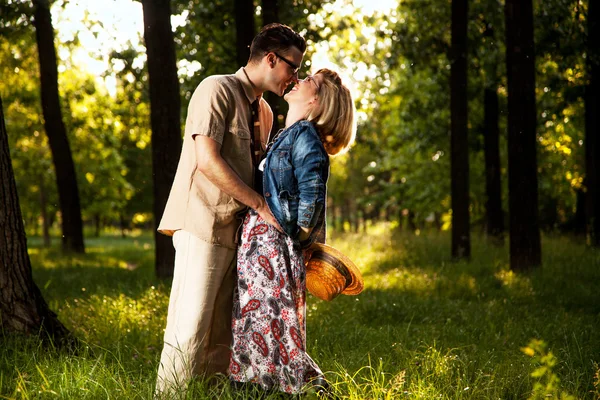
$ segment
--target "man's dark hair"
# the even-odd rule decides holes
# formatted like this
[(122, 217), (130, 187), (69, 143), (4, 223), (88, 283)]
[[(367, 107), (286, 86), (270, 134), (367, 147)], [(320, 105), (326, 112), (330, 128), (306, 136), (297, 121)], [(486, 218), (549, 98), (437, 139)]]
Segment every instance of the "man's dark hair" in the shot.
[(263, 27), (259, 33), (254, 38), (250, 47), (250, 55), (249, 62), (255, 62), (260, 61), (265, 54), (271, 52), (286, 53), (289, 48), (295, 47), (303, 53), (306, 51), (306, 43), (305, 39), (288, 26), (280, 23), (272, 23)]

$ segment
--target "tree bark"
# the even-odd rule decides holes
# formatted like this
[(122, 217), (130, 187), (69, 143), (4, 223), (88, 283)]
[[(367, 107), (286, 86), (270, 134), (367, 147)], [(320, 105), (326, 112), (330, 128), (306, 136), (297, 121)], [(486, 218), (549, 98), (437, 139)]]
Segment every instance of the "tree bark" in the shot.
[(45, 128), (49, 141), (56, 175), (62, 221), (62, 245), (65, 250), (81, 253), (85, 251), (83, 235), (83, 227), (79, 194), (74, 164), (65, 126), (62, 116), (58, 85), (57, 59), (54, 44), (54, 33), (48, 0), (33, 0), (34, 8), (34, 20), (39, 57), (41, 88), (41, 97)]
[(600, 44), (597, 39), (599, 32), (599, 26), (598, 3), (590, 0), (588, 8), (588, 15), (587, 19), (588, 25), (587, 44), (588, 48), (587, 63), (588, 82), (585, 95), (585, 130), (586, 188), (586, 205), (587, 233), (590, 244), (595, 247), (600, 247), (600, 138), (598, 121), (600, 110)]
[(506, 0), (505, 7), (506, 31), (506, 53), (508, 93), (508, 146), (510, 245), (510, 265), (513, 270), (527, 270), (541, 265), (541, 247), (538, 210), (538, 194), (536, 140), (535, 68), (535, 60), (533, 30), (533, 9), (532, 0)]
[(469, 192), (469, 170), (468, 131), (467, 122), (468, 118), (467, 95), (467, 40), (468, 0), (452, 0), (452, 41), (451, 80), (450, 84), (451, 90), (451, 192), (452, 214), (452, 257), (460, 259), (464, 258), (469, 259), (471, 254), (470, 237)]
[(180, 98), (174, 41), (170, 18), (171, 18), (170, 0), (142, 0), (144, 24), (144, 38), (147, 50), (151, 111), (153, 180), (154, 186), (155, 262), (155, 271), (158, 278), (167, 278), (173, 276), (174, 263), (174, 249), (170, 238), (161, 234), (156, 231), (164, 210), (176, 172), (182, 146), (180, 112)]
[(255, 27), (254, 16), (255, 12), (253, 0), (235, 0), (234, 5), (235, 10), (236, 32), (236, 45), (238, 66), (240, 67), (245, 66), (248, 61), (250, 53), (250, 45), (255, 34)]
[(33, 279), (30, 260), (27, 251), (26, 238), (10, 156), (1, 98), (0, 99), (0, 205), (0, 267), (0, 329), (5, 332), (36, 334), (40, 332), (60, 343), (65, 339), (70, 337), (69, 331), (61, 324), (56, 315), (48, 307)]

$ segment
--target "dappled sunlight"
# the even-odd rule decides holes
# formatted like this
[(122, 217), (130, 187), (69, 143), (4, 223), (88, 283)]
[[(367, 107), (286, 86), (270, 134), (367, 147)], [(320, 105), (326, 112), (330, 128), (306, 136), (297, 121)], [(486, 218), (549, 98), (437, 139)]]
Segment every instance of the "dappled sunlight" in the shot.
[(132, 343), (142, 341), (148, 345), (143, 348), (135, 350), (139, 353), (143, 353), (152, 358), (159, 351), (163, 336), (163, 331), (160, 327), (165, 324), (168, 301), (168, 291), (151, 286), (134, 298), (125, 294), (111, 295), (92, 295), (86, 298), (76, 298), (67, 301), (58, 311), (59, 316), (76, 335), (87, 342), (99, 345), (106, 343), (123, 341)]
[(527, 295), (532, 295), (534, 294), (532, 285), (530, 277), (517, 274), (513, 271), (504, 269), (497, 272), (494, 275), (504, 287), (511, 290), (514, 294)]
[[(419, 236), (381, 224), (369, 228), (369, 233), (334, 233), (329, 243), (342, 251), (357, 263), (365, 278), (365, 290), (358, 296), (341, 295), (329, 302), (307, 295), (307, 349), (343, 399), (377, 398), (390, 400), (399, 398), (434, 399), (506, 398), (508, 392), (516, 398), (526, 398), (533, 384), (530, 374), (535, 369), (521, 350), (535, 335), (548, 341), (564, 367), (556, 368), (556, 375), (566, 382), (578, 382), (567, 388), (574, 392), (585, 386), (593, 371), (588, 369), (582, 376), (581, 354), (598, 354), (597, 325), (599, 268), (595, 267), (597, 253), (583, 251), (583, 246), (560, 239), (544, 238), (548, 250), (543, 270), (527, 275), (511, 272), (506, 265), (506, 248), (494, 246), (479, 238), (473, 240), (474, 261), (453, 262), (450, 257), (449, 235), (425, 231)], [(128, 398), (150, 398), (161, 350), (168, 305), (169, 283), (155, 280), (153, 268), (153, 252), (143, 248), (147, 241), (130, 238), (101, 238), (87, 246), (90, 252), (83, 256), (64, 255), (54, 248), (37, 250), (32, 254), (34, 277), (49, 304), (63, 322), (87, 347), (82, 354), (65, 357), (58, 355), (0, 359), (10, 373), (0, 377), (6, 381), (24, 376), (24, 391), (50, 397), (53, 391), (64, 398), (77, 398), (78, 394), (87, 393), (89, 398), (102, 398), (102, 387)], [(200, 398), (208, 391), (200, 385), (194, 387)], [(139, 268), (128, 270), (127, 263), (139, 264)], [(23, 352), (18, 342), (13, 353)], [(229, 392), (218, 398), (232, 398)], [(577, 292), (563, 290), (565, 285)], [(26, 350), (37, 355), (40, 350)]]
[(425, 294), (434, 291), (437, 275), (420, 274), (400, 268), (380, 274), (377, 279), (368, 286), (375, 289), (389, 289), (393, 288), (397, 290), (408, 291)]

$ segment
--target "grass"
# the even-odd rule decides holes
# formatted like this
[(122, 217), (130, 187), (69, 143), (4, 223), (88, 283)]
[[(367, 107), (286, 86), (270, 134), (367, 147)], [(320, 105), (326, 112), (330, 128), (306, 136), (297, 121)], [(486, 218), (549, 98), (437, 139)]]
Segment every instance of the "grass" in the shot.
[[(543, 238), (543, 268), (527, 274), (514, 274), (508, 268), (507, 248), (496, 247), (474, 234), (472, 262), (452, 262), (449, 258), (449, 236), (444, 233), (422, 233), (394, 232), (386, 225), (377, 225), (366, 234), (333, 234), (330, 243), (352, 257), (363, 272), (366, 290), (359, 296), (341, 296), (329, 303), (308, 297), (308, 349), (332, 383), (337, 394), (344, 399), (538, 399), (547, 398), (600, 399), (600, 253), (570, 238), (549, 236)], [(84, 256), (63, 255), (57, 248), (42, 249), (38, 239), (29, 240), (35, 279), (51, 307), (85, 345), (76, 355), (43, 346), (37, 339), (8, 336), (0, 337), (0, 399), (151, 399), (160, 352), (170, 285), (154, 279), (152, 241), (150, 234), (132, 238), (104, 237), (85, 241), (89, 252)], [(195, 381), (186, 395), (188, 399), (236, 398), (227, 386), (208, 387), (204, 382)]]

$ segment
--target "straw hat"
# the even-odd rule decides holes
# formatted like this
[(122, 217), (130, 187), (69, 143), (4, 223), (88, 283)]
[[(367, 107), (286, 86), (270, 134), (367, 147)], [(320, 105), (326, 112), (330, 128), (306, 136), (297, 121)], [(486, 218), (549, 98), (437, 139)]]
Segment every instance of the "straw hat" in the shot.
[(355, 264), (346, 256), (336, 249), (328, 245), (316, 243), (309, 248), (310, 255), (306, 264), (306, 283), (308, 291), (315, 296), (326, 301), (330, 301), (340, 294), (353, 295), (357, 295), (362, 291), (364, 286), (362, 276)]

